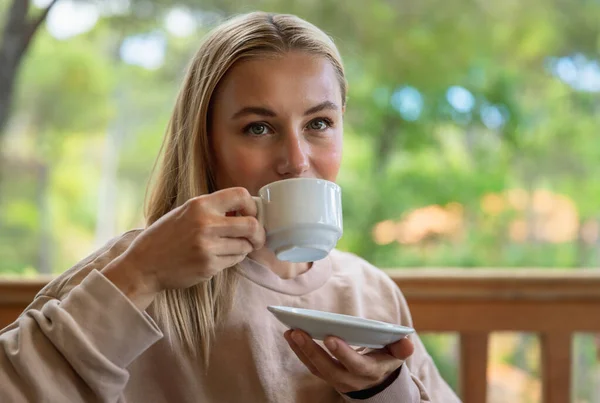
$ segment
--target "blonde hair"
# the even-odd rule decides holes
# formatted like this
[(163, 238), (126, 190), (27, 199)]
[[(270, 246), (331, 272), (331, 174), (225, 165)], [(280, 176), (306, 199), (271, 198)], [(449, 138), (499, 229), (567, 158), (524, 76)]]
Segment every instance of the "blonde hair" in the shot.
[[(146, 206), (146, 221), (149, 226), (168, 212), (185, 203), (188, 199), (217, 190), (211, 152), (209, 125), (209, 114), (211, 99), (220, 81), (234, 63), (244, 59), (281, 55), (294, 50), (304, 51), (327, 58), (335, 68), (340, 83), (343, 103), (345, 103), (347, 86), (340, 55), (331, 38), (315, 26), (293, 15), (270, 14), (261, 12), (254, 12), (229, 19), (209, 33), (192, 60), (181, 88), (169, 123), (161, 149), (160, 163), (155, 167), (154, 181), (149, 188), (149, 196)], [(222, 271), (207, 281), (186, 289), (166, 290), (155, 299), (152, 308), (159, 322), (172, 332), (171, 337), (179, 341), (187, 351), (195, 355), (201, 355), (207, 367), (210, 347), (215, 330), (231, 305), (235, 288), (236, 272), (231, 268)]]

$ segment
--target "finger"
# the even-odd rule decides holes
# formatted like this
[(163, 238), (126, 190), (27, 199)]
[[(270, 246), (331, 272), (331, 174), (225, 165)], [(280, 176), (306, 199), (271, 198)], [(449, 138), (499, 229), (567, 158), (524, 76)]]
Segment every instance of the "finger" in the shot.
[(259, 249), (263, 247), (266, 239), (265, 231), (261, 224), (253, 217), (240, 217), (222, 217), (214, 227), (215, 235), (230, 238), (245, 238), (253, 245), (254, 249)]
[(404, 338), (400, 340), (385, 347), (390, 353), (392, 355), (398, 359), (402, 360), (406, 360), (413, 354), (414, 350), (414, 345), (409, 338)]
[(220, 256), (246, 255), (254, 250), (253, 246), (247, 239), (243, 238), (220, 238), (216, 242), (213, 250), (215, 255)]
[(219, 261), (220, 265), (219, 266), (223, 268), (229, 268), (234, 266), (243, 261), (246, 257), (245, 253), (244, 255), (238, 255), (218, 256)]
[(223, 214), (233, 211), (239, 212), (244, 216), (249, 216), (256, 217), (257, 213), (257, 207), (248, 190), (242, 187), (234, 187), (225, 189), (215, 192), (210, 195), (211, 206), (217, 211)]
[(340, 339), (335, 337), (329, 337), (325, 339), (325, 345), (332, 354), (349, 372), (362, 378), (368, 379), (372, 381), (378, 381), (398, 368), (402, 363), (402, 361), (387, 353), (379, 350), (374, 351), (367, 354), (361, 354), (350, 347), (347, 343)]
[(284, 333), (284, 337), (293, 351), (300, 360), (309, 370), (313, 375), (323, 378), (321, 373), (318, 370), (306, 356), (302, 351), (298, 345), (294, 342), (291, 336), (292, 331), (289, 330)]
[(294, 330), (291, 335), (294, 342), (298, 345), (305, 356), (316, 368), (319, 372), (323, 375), (324, 379), (332, 383), (339, 384), (350, 385), (356, 383), (356, 379), (336, 360), (332, 357), (308, 336), (306, 333), (299, 330)]

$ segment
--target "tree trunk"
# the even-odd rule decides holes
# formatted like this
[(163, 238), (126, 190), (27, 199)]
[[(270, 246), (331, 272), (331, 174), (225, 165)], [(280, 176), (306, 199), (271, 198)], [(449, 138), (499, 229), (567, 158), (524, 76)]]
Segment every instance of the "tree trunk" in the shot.
[(7, 123), (10, 112), (14, 91), (14, 87), (19, 67), (35, 33), (46, 18), (48, 13), (58, 0), (53, 0), (42, 12), (37, 18), (33, 19), (28, 18), (28, 14), (30, 6), (30, 0), (13, 0), (12, 4), (9, 9), (7, 15), (4, 25), (3, 35), (0, 41), (0, 136), (1, 136)]

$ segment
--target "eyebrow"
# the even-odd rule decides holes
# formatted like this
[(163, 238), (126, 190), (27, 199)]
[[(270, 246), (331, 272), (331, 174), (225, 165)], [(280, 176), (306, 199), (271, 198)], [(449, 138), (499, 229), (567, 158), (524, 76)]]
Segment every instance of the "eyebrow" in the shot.
[[(275, 112), (265, 107), (253, 106), (249, 106), (241, 109), (235, 113), (232, 117), (232, 119), (236, 119), (248, 115), (257, 115), (271, 117), (276, 117), (277, 115)], [(325, 101), (310, 108), (304, 112), (305, 116), (313, 114), (325, 110), (332, 110), (336, 111), (340, 109), (338, 105), (330, 101)]]

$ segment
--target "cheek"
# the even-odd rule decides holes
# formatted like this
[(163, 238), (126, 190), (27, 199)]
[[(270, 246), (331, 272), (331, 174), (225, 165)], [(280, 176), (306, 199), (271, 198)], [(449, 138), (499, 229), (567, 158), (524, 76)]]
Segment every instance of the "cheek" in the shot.
[(320, 149), (313, 154), (313, 167), (320, 177), (331, 181), (335, 181), (337, 177), (340, 168), (342, 156), (342, 142), (340, 141), (326, 148)]
[(236, 171), (253, 162), (253, 158), (246, 152), (242, 149), (234, 149), (230, 148), (225, 150), (222, 154), (223, 168), (228, 171)]
[(263, 172), (268, 168), (268, 163), (267, 159), (246, 147), (229, 147), (221, 152), (219, 156), (219, 162), (217, 168), (217, 172), (227, 177), (228, 186), (237, 186), (252, 187), (252, 182), (256, 179), (261, 177)]

